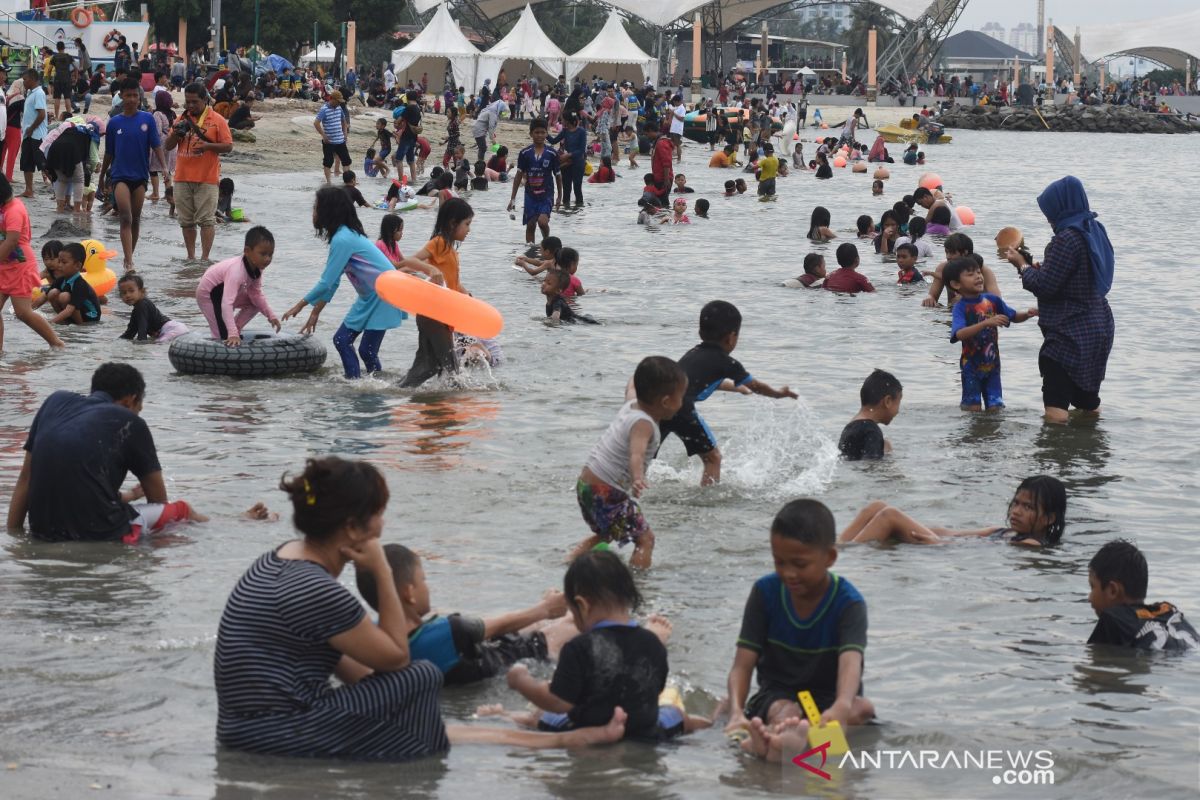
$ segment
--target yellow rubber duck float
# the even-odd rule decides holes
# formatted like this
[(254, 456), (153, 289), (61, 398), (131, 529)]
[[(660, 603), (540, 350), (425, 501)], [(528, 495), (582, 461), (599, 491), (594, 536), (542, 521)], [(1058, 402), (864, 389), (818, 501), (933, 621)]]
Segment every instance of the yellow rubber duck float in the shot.
[(92, 287), (98, 296), (105, 295), (113, 289), (117, 282), (117, 276), (107, 265), (107, 260), (117, 256), (116, 252), (107, 248), (103, 243), (97, 240), (83, 240), (81, 244), (85, 250), (84, 273), (84, 278)]

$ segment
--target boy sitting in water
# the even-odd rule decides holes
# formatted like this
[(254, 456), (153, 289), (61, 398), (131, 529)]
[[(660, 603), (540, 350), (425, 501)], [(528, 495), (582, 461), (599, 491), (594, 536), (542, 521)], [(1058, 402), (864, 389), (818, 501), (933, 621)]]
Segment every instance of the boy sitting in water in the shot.
[(827, 277), (823, 287), (828, 290), (853, 294), (860, 292), (874, 292), (875, 288), (866, 277), (856, 271), (860, 262), (857, 247), (851, 243), (844, 243), (837, 248), (836, 253), (839, 269)]
[[(413, 660), (429, 660), (443, 672), (445, 685), (462, 685), (481, 681), (502, 673), (518, 660), (529, 658), (543, 661), (556, 658), (563, 644), (578, 633), (569, 618), (534, 630), (530, 627), (549, 620), (564, 617), (567, 608), (561, 591), (550, 590), (545, 593), (541, 602), (529, 608), (488, 618), (481, 618), (452, 614), (424, 619), (430, 612), (430, 591), (419, 555), (398, 544), (388, 544), (383, 547), (407, 621), (410, 655)], [(378, 612), (378, 588), (373, 573), (360, 569), (356, 574), (357, 587), (364, 600)]]
[(1007, 306), (999, 296), (985, 292), (985, 281), (980, 267), (975, 258), (957, 258), (946, 265), (943, 274), (947, 284), (961, 296), (954, 306), (950, 338), (951, 342), (962, 342), (962, 352), (960, 363), (962, 382), (961, 409), (971, 411), (992, 410), (1004, 407), (1000, 370), (997, 328), (1014, 322), (1021, 323), (1038, 314), (1036, 307), (1024, 312), (1018, 312)]
[(804, 273), (797, 278), (784, 281), (784, 286), (791, 288), (814, 288), (817, 283), (826, 277), (826, 269), (824, 256), (818, 253), (808, 253), (803, 260), (803, 267)]
[(647, 488), (645, 473), (649, 461), (654, 459), (660, 444), (659, 425), (679, 412), (688, 385), (687, 376), (677, 363), (665, 357), (653, 356), (641, 360), (632, 379), (635, 397), (624, 404), (614, 420), (591, 451), (577, 481), (577, 500), (584, 519), (593, 535), (579, 544), (572, 553), (571, 560), (601, 543), (622, 544), (633, 542), (635, 547), (629, 563), (632, 567), (644, 569), (651, 566), (655, 538), (636, 501)]
[(1128, 647), (1145, 650), (1185, 650), (1200, 647), (1200, 636), (1174, 605), (1165, 602), (1149, 605), (1144, 603), (1148, 582), (1148, 567), (1145, 557), (1134, 544), (1120, 538), (1105, 544), (1090, 561), (1088, 571), (1089, 593), (1088, 600), (1099, 619), (1087, 643)]
[[(939, 301), (945, 283), (943, 279), (943, 270), (950, 261), (959, 258), (973, 256), (973, 241), (968, 235), (961, 233), (954, 233), (946, 237), (944, 244), (946, 260), (939, 264), (933, 272), (928, 294), (922, 301), (923, 307), (936, 307), (940, 305)], [(980, 260), (980, 266), (985, 284), (984, 291), (997, 296), (1001, 295), (995, 273)], [(952, 288), (947, 291), (947, 303), (952, 305), (957, 299)]]
[(723, 196), (730, 197), (737, 195), (736, 184), (734, 180), (726, 180), (724, 186), (725, 191)]
[(922, 271), (917, 268), (916, 264), (919, 253), (918, 247), (911, 243), (904, 243), (896, 246), (895, 252), (898, 271), (898, 284), (904, 284), (925, 283)]
[(541, 292), (547, 298), (546, 311), (546, 317), (555, 322), (569, 323), (582, 322), (593, 324), (600, 323), (588, 315), (579, 313), (572, 308), (563, 295), (564, 291), (571, 285), (571, 274), (565, 270), (552, 269), (548, 271), (542, 283)]
[(694, 406), (708, 397), (728, 380), (734, 389), (745, 386), (750, 392), (773, 398), (796, 398), (797, 394), (785, 386), (777, 390), (751, 376), (739, 362), (730, 356), (739, 340), (742, 317), (737, 308), (729, 302), (710, 301), (702, 309), (699, 322), (700, 344), (688, 351), (678, 362), (688, 377), (688, 386), (679, 412), (659, 425), (662, 440), (673, 432), (681, 439), (689, 457), (699, 455), (703, 463), (702, 486), (714, 484), (720, 481), (721, 455), (714, 436)]
[(704, 198), (698, 198), (694, 204), (694, 212), (697, 217), (707, 219), (710, 206), (710, 201)]
[(884, 191), (884, 186), (883, 181), (879, 179), (875, 179), (872, 184), (872, 196), (881, 196)]
[[(874, 705), (862, 695), (864, 653), (867, 642), (867, 608), (863, 597), (850, 582), (829, 570), (837, 559), (835, 522), (831, 511), (815, 499), (789, 501), (774, 518), (769, 540), (776, 571), (756, 580), (746, 604), (734, 662), (728, 677), (730, 720), (725, 732), (750, 730), (742, 749), (773, 761), (781, 758), (779, 735), (793, 734), (802, 745), (809, 725), (797, 700), (798, 691), (809, 691), (822, 713), (822, 723), (836, 720), (842, 727), (863, 724), (875, 716)], [(749, 697), (752, 677), (757, 669), (758, 691)]]
[(843, 429), (838, 446), (845, 460), (879, 459), (892, 450), (891, 444), (884, 436), (880, 425), (888, 425), (898, 415), (903, 395), (902, 385), (893, 375), (877, 368), (865, 380), (860, 390), (860, 410)]
[(47, 294), (48, 300), (56, 314), (49, 322), (57, 324), (80, 324), (98, 322), (101, 316), (100, 303), (94, 290), (81, 273), (87, 253), (80, 243), (68, 243), (63, 246), (53, 272), (55, 278)]

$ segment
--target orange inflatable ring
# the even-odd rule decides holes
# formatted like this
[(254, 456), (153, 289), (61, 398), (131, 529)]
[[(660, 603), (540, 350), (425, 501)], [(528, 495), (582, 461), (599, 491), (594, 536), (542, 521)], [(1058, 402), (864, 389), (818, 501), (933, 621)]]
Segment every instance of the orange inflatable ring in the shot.
[(107, 21), (107, 16), (103, 8), (97, 4), (88, 9), (91, 13), (93, 20), (103, 21)]
[(93, 14), (89, 9), (82, 7), (76, 7), (71, 11), (70, 16), (72, 23), (76, 28), (83, 29), (88, 27), (93, 22)]
[(386, 302), (409, 313), (434, 319), (466, 335), (484, 339), (495, 338), (503, 328), (503, 320), (498, 310), (485, 302), (400, 271), (388, 271), (379, 275), (374, 285), (375, 291)]
[(103, 44), (106, 50), (110, 52), (115, 52), (119, 44), (119, 39), (121, 35), (118, 30), (114, 29), (107, 34), (103, 40)]

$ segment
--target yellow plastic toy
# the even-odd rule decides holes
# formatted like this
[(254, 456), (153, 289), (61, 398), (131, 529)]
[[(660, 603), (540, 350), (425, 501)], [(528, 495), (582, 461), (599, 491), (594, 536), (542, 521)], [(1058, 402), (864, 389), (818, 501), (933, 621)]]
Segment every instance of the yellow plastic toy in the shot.
[(107, 265), (107, 260), (117, 256), (117, 252), (107, 249), (104, 244), (96, 240), (83, 240), (80, 244), (84, 247), (86, 256), (83, 267), (84, 278), (92, 287), (98, 296), (105, 295), (113, 289), (117, 282), (117, 276)]
[(681, 693), (677, 687), (673, 685), (667, 685), (659, 695), (658, 702), (658, 706), (673, 706), (677, 708), (682, 712), (686, 711)]
[(849, 751), (849, 747), (843, 731), (838, 721), (831, 721), (823, 725), (821, 721), (820, 713), (809, 691), (799, 691), (798, 696), (799, 702), (809, 720), (808, 741), (810, 747), (819, 747), (828, 741), (829, 745), (826, 752), (830, 756), (842, 755)]

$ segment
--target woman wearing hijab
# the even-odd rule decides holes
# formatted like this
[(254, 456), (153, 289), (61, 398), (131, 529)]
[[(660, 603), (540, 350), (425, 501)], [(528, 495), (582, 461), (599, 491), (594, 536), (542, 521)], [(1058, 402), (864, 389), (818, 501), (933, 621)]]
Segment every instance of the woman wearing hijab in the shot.
[(890, 161), (884, 137), (880, 135), (876, 139), (869, 152), (868, 158), (868, 162), (873, 163), (886, 163)]
[(1005, 256), (1017, 268), (1024, 287), (1039, 299), (1039, 324), (1044, 336), (1039, 362), (1046, 422), (1065, 424), (1068, 419), (1068, 410), (1072, 405), (1090, 415), (1097, 415), (1100, 407), (1099, 391), (1114, 338), (1114, 319), (1106, 297), (1112, 285), (1115, 263), (1114, 252), (1105, 229), (1091, 209), (1081, 181), (1070, 175), (1050, 184), (1038, 198), (1039, 206), (1056, 234), (1047, 246), (1042, 263), (1028, 263), (1018, 251), (1010, 247)]

